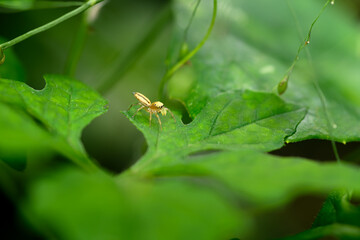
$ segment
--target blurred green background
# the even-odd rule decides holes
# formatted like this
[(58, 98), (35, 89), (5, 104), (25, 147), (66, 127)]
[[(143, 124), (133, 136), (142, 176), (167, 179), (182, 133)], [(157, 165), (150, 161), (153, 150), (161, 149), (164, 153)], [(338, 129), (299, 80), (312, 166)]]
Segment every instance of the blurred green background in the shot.
[[(114, 173), (118, 173), (125, 169), (137, 160), (147, 150), (142, 134), (119, 112), (128, 108), (135, 100), (131, 93), (135, 91), (142, 92), (152, 100), (156, 99), (158, 86), (165, 71), (165, 60), (169, 44), (172, 38), (172, 18), (170, 12), (171, 1), (161, 0), (109, 0), (91, 10), (88, 15), (96, 14), (96, 18), (89, 24), (83, 49), (75, 75), (75, 78), (94, 88), (98, 87), (103, 81), (111, 76), (117, 63), (127, 61), (126, 57), (134, 46), (140, 42), (150, 29), (155, 21), (163, 14), (169, 13), (165, 25), (136, 63), (125, 75), (119, 76), (119, 80), (104, 96), (109, 102), (109, 112), (95, 119), (83, 132), (82, 139), (88, 154), (96, 159), (100, 165)], [(82, 16), (77, 16), (47, 31), (20, 43), (12, 48), (23, 66), (27, 83), (34, 88), (41, 89), (44, 85), (43, 75), (50, 73), (55, 74), (64, 74), (66, 63), (73, 42), (82, 20)], [(275, 235), (279, 232), (297, 232), (309, 227), (308, 219), (315, 215), (324, 199), (304, 196), (283, 209), (270, 212), (260, 217), (258, 224), (266, 228), (271, 228)], [(67, 12), (72, 8), (63, 9), (55, 9), (7, 12), (0, 12), (0, 37), (10, 40)], [(14, 203), (1, 191), (0, 198), (0, 211), (3, 218), (8, 223), (0, 227), (1, 231), (7, 233), (10, 239), (43, 239), (17, 219)], [(310, 141), (291, 145), (282, 150), (276, 151), (275, 154), (286, 155), (297, 155), (325, 160), (331, 158), (331, 149), (329, 144), (321, 141)], [(352, 15), (356, 15), (360, 20), (360, 1), (355, 0), (338, 1), (339, 7), (346, 9)], [(284, 222), (288, 223), (289, 229), (276, 229), (270, 224), (275, 217)], [(53, 165), (65, 163), (62, 157), (44, 153), (44, 158), (57, 159)], [(345, 154), (359, 146), (350, 144), (345, 147), (339, 145), (341, 154)], [(305, 212), (300, 209), (310, 206), (307, 202), (312, 202), (312, 207)], [(29, 168), (36, 168), (36, 162), (29, 161)], [(289, 58), (293, 58), (293, 53), (289, 53)]]

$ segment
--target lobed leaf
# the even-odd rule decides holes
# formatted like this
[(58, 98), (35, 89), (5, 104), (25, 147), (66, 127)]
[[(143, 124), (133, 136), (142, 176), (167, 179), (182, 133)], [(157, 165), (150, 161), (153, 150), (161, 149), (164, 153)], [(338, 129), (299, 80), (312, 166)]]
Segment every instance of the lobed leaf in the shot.
[(0, 79), (0, 101), (1, 101), (24, 110), (44, 124), (49, 135), (53, 140), (51, 144), (55, 149), (67, 156), (74, 161), (81, 165), (87, 165), (91, 164), (80, 140), (81, 131), (91, 120), (107, 111), (107, 102), (97, 93), (82, 83), (62, 76), (49, 75), (45, 77), (46, 85), (44, 89), (40, 90), (36, 90), (21, 82), (10, 80)]
[(0, 111), (1, 115), (0, 122), (0, 131), (1, 135), (0, 140), (0, 159), (4, 161), (12, 167), (18, 170), (24, 170), (26, 166), (26, 160), (27, 152), (39, 150), (43, 147), (47, 146), (51, 138), (42, 128), (33, 121), (33, 119), (21, 110), (12, 108), (0, 102)]
[(148, 114), (144, 111), (133, 118), (131, 116), (135, 113), (136, 109), (124, 113), (144, 134), (149, 147), (149, 155), (164, 156), (183, 156), (198, 151), (213, 149), (221, 150), (250, 149), (255, 149), (263, 151), (268, 151), (279, 148), (284, 145), (284, 139), (295, 132), (297, 125), (305, 115), (306, 110), (295, 105), (286, 103), (274, 94), (255, 92), (247, 90), (223, 93), (213, 98), (197, 117), (189, 125), (184, 125), (178, 117), (176, 123), (169, 117), (164, 118), (163, 131), (159, 131), (159, 124), (149, 127)]

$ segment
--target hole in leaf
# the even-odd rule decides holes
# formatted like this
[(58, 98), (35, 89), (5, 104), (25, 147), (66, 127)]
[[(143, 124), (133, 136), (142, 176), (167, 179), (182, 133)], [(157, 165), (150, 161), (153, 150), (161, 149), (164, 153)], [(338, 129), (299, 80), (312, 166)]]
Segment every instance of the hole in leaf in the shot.
[[(98, 164), (110, 172), (117, 174), (127, 169), (139, 159), (146, 151), (147, 147), (146, 142), (141, 132), (140, 132), (124, 117), (117, 111), (110, 110), (107, 114), (102, 115), (93, 120), (90, 124), (85, 127), (82, 133), (81, 139), (87, 152), (91, 158), (95, 159)], [(115, 118), (123, 121), (116, 124), (109, 124), (109, 120), (114, 119)]]
[(25, 81), (26, 84), (30, 87), (38, 91), (42, 90), (46, 87), (46, 83), (44, 77), (44, 76), (39, 77), (41, 78), (37, 78)]
[(176, 110), (181, 113), (182, 117), (181, 119), (184, 124), (188, 124), (192, 122), (193, 119), (189, 116), (189, 114), (187, 110), (182, 103), (176, 100), (171, 100), (173, 101), (166, 102), (166, 106), (172, 110)]
[(188, 124), (192, 122), (193, 120), (188, 113), (188, 112), (184, 107), (184, 111), (182, 111), (182, 119), (181, 119), (184, 124)]
[[(280, 156), (290, 156), (301, 157), (315, 160), (320, 161), (334, 161), (335, 158), (331, 144), (331, 142), (326, 140), (307, 140), (302, 142), (294, 143), (290, 143), (286, 145), (280, 149), (270, 152), (270, 154)], [(360, 142), (351, 142), (344, 144), (336, 142), (336, 146), (341, 159), (345, 161), (352, 162), (360, 164)]]

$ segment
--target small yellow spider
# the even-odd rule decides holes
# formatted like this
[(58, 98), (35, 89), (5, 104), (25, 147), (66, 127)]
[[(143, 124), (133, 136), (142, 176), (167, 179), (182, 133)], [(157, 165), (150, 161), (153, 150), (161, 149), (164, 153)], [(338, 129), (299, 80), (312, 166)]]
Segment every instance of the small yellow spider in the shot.
[[(138, 92), (133, 92), (133, 94), (135, 97), (139, 102), (138, 104), (142, 106), (136, 110), (132, 117), (134, 118), (135, 116), (140, 110), (145, 109), (150, 115), (149, 119), (150, 125), (151, 127), (152, 114), (155, 114), (158, 120), (160, 125), (160, 129), (162, 129), (162, 125), (159, 115), (158, 117), (158, 113), (160, 113), (165, 116), (168, 110), (176, 122), (176, 120), (173, 114), (170, 110), (171, 109), (166, 108), (162, 102), (158, 101), (151, 103), (151, 102), (147, 97), (142, 94)], [(137, 103), (130, 105), (128, 111), (135, 105)]]

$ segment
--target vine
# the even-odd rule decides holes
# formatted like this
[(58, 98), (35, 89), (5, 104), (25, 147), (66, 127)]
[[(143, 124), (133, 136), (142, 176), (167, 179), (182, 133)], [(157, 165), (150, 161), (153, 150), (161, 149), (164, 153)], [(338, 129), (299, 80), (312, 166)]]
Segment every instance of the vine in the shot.
[[(165, 86), (165, 85), (172, 75), (189, 60), (198, 52), (205, 43), (210, 35), (214, 26), (216, 18), (217, 12), (217, 0), (213, 0), (213, 10), (211, 22), (209, 27), (205, 35), (201, 41), (195, 48), (180, 59), (177, 63), (167, 70), (162, 79), (159, 86), (159, 90), (158, 94), (160, 99), (163, 98), (163, 94)], [(197, 4), (194, 11), (196, 11), (198, 5)], [(193, 17), (193, 15), (190, 20), (190, 22), (192, 21)]]
[(69, 19), (83, 12), (93, 6), (105, 0), (89, 0), (83, 4), (79, 7), (71, 11), (52, 21), (39, 27), (25, 33), (11, 40), (4, 43), (0, 44), (0, 49), (4, 50), (15, 45), (20, 42), (25, 40), (28, 38), (45, 31)]
[[(296, 55), (292, 63), (284, 77), (279, 83), (277, 87), (279, 95), (283, 94), (286, 90), (290, 76), (294, 68), (300, 57), (299, 56), (301, 52), (304, 48), (310, 44), (310, 40), (313, 27), (329, 4), (334, 5), (335, 0), (328, 0), (324, 5), (315, 19), (312, 23), (307, 34), (305, 38), (301, 43), (299, 47)], [(333, 136), (333, 129), (337, 127), (336, 123), (332, 123), (330, 114), (327, 109), (326, 102), (326, 98), (316, 78), (312, 78), (314, 86), (319, 97), (322, 107), (323, 111), (324, 111), (331, 142), (332, 148), (336, 159), (339, 164), (341, 161), (335, 142), (331, 137)], [(299, 22), (297, 19), (295, 12), (291, 6), (287, 0), (287, 4), (294, 18), (297, 25), (298, 34), (302, 35), (300, 29)], [(307, 57), (311, 63), (311, 57), (310, 53), (308, 49), (306, 49)]]

